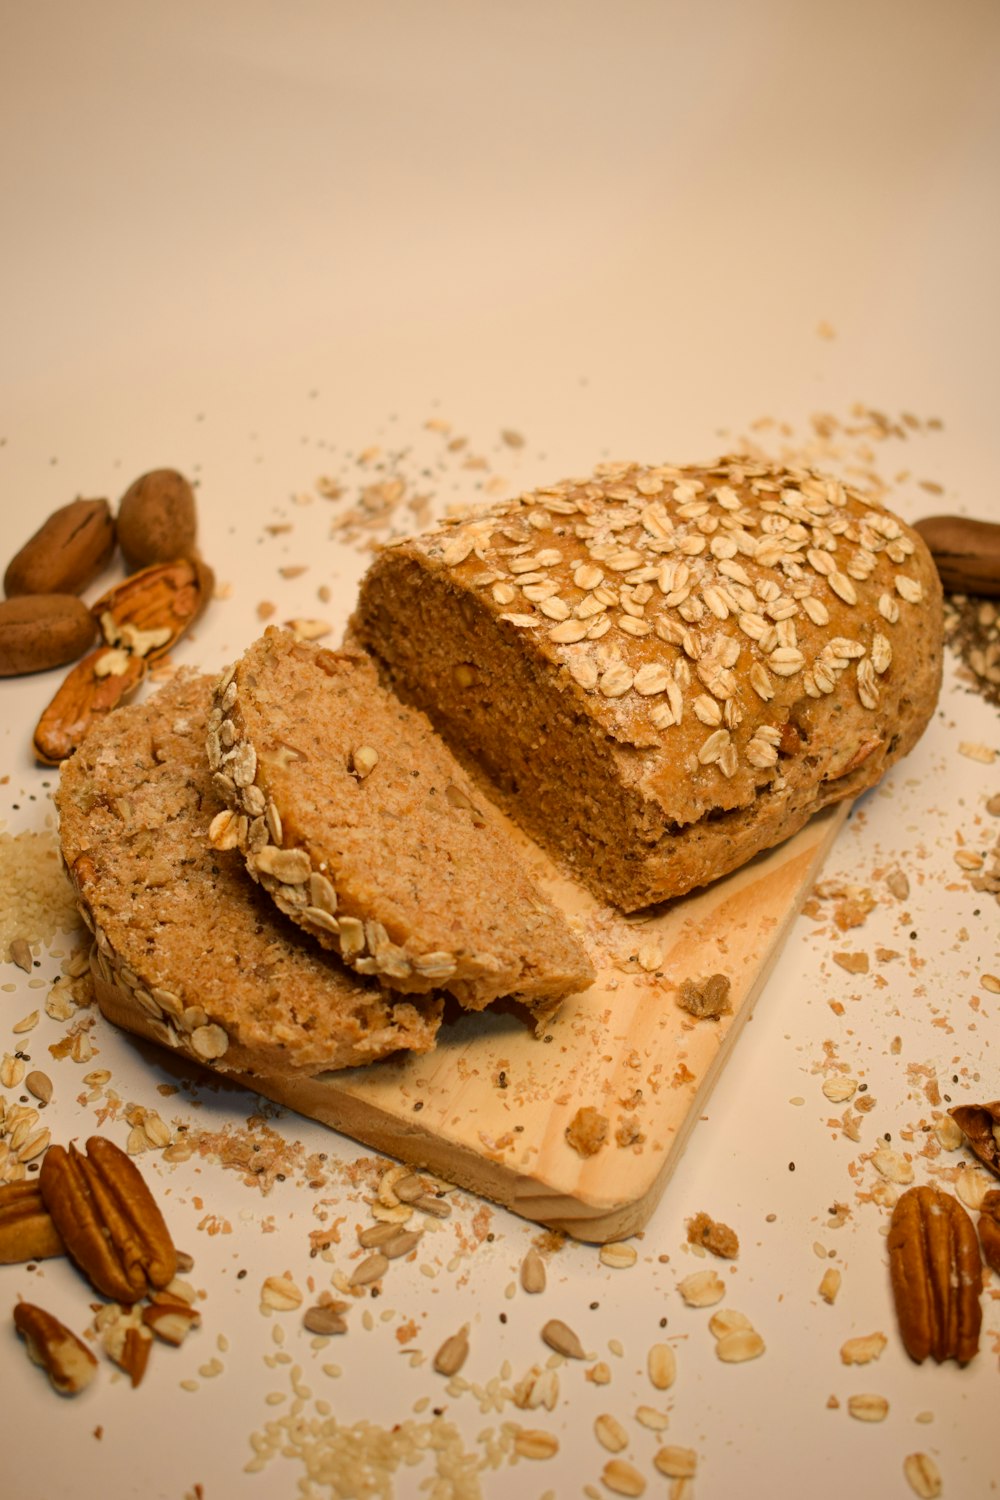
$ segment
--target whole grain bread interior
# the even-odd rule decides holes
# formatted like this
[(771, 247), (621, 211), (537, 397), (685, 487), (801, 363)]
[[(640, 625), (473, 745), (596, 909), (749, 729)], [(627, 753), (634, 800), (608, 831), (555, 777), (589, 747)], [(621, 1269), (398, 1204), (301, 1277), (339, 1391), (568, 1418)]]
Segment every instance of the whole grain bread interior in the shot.
[(705, 884), (794, 833), (819, 807), (865, 790), (914, 745), (934, 709), (941, 675), (942, 589), (920, 535), (878, 504), (838, 480), (808, 471), (731, 458), (700, 467), (607, 465), (590, 478), (560, 482), (386, 547), (363, 579), (350, 637), (373, 653), (396, 692), (425, 710), (459, 756), (487, 774), (511, 814), (598, 896), (631, 911)]
[(239, 854), (213, 849), (206, 833), (213, 816), (222, 810), (203, 751), (211, 700), (211, 678), (181, 674), (143, 704), (123, 708), (93, 729), (75, 755), (64, 763), (56, 796), (63, 853), (86, 921), (94, 933), (97, 992), (103, 1010), (119, 1024), (221, 1070), (292, 1077), (371, 1062), (399, 1050), (426, 1051), (433, 1046), (442, 1008), (441, 998), (396, 999), (302, 938), (247, 876)]
[(242, 848), (250, 871), (286, 915), (361, 973), (404, 993), (446, 987), (465, 1006), (477, 1010), (501, 996), (513, 996), (541, 1015), (594, 980), (588, 957), (563, 916), (538, 890), (512, 837), (421, 712), (403, 704), (381, 685), (369, 657), (357, 652), (331, 652), (271, 627), (218, 682), (208, 736), (208, 758), (232, 813), (214, 819), (210, 836), (218, 848)]

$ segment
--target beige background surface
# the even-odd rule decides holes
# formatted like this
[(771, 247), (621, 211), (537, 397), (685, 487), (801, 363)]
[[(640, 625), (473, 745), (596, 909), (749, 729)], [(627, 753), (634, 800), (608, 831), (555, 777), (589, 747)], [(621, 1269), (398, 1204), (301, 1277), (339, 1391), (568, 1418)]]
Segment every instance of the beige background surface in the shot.
[[(320, 474), (339, 476), (350, 500), (390, 471), (441, 505), (587, 468), (605, 456), (691, 461), (735, 445), (759, 417), (786, 423), (799, 447), (819, 410), (847, 423), (854, 402), (921, 421), (884, 440), (838, 431), (825, 456), (848, 467), (877, 466), (908, 518), (945, 508), (1000, 520), (995, 473), (1000, 241), (1000, 14), (993, 3), (834, 3), (404, 4), (43, 4), (6, 13), (0, 95), (4, 275), (0, 343), (0, 556), (7, 558), (51, 509), (79, 493), (117, 496), (138, 472), (167, 462), (198, 478), (205, 552), (228, 588), (177, 660), (219, 667), (259, 629), (256, 604), (270, 598), (281, 617), (321, 611), (340, 624), (365, 554), (328, 534), (337, 509), (314, 497)], [(862, 929), (836, 932), (830, 901), (798, 925), (628, 1272), (609, 1270), (584, 1246), (551, 1256), (545, 1302), (506, 1295), (532, 1231), (497, 1211), (490, 1241), (469, 1250), (478, 1204), (466, 1198), (418, 1265), (395, 1265), (367, 1332), (355, 1307), (350, 1336), (317, 1355), (286, 1315), (286, 1349), (340, 1421), (402, 1422), (425, 1395), (459, 1425), (467, 1444), (508, 1418), (557, 1434), (559, 1456), (483, 1475), (485, 1496), (604, 1493), (593, 1417), (609, 1410), (629, 1428), (629, 1460), (664, 1494), (650, 1457), (664, 1439), (698, 1450), (697, 1494), (907, 1495), (904, 1455), (931, 1453), (951, 1498), (994, 1494), (1000, 1311), (987, 1297), (982, 1353), (970, 1369), (912, 1367), (895, 1340), (872, 1155), (882, 1132), (913, 1155), (918, 1182), (953, 1173), (958, 1159), (919, 1155), (942, 1097), (1000, 1096), (996, 1048), (997, 905), (973, 892), (953, 857), (959, 841), (986, 852), (998, 831), (983, 810), (999, 769), (958, 752), (969, 740), (1000, 752), (997, 714), (950, 675), (937, 720), (916, 753), (854, 815), (828, 864), (828, 878), (871, 888), (879, 902)], [(8, 1329), (0, 1344), (10, 1494), (151, 1496), (293, 1494), (301, 1469), (280, 1459), (264, 1478), (242, 1475), (250, 1433), (283, 1409), (265, 1398), (289, 1383), (256, 1300), (262, 1276), (285, 1270), (326, 1285), (332, 1267), (307, 1257), (316, 1196), (291, 1178), (264, 1199), (210, 1161), (173, 1171), (145, 1157), (207, 1294), (201, 1343), (156, 1360), (138, 1393), (108, 1379), (72, 1407), (50, 1394)], [(413, 1317), (426, 1354), (463, 1321), (473, 1324), (468, 1378), (483, 1387), (510, 1361), (511, 1383), (546, 1355), (537, 1327), (561, 1315), (614, 1370), (604, 1389), (565, 1367), (555, 1412), (486, 1411), (401, 1355), (396, 1329)], [(719, 1364), (702, 1313), (683, 1307), (675, 1283), (706, 1264), (684, 1249), (685, 1220), (703, 1208), (734, 1226), (743, 1242), (726, 1294), (765, 1334), (766, 1354), (746, 1367)], [(10, 831), (43, 827), (47, 776), (30, 764), (27, 733), (54, 687), (43, 678), (0, 684), (0, 815)], [(103, 1027), (95, 1036), (121, 1096), (200, 1126), (245, 1120), (250, 1097), (187, 1087), (164, 1103), (157, 1064)], [(64, 1266), (1, 1272), (1, 1297), (33, 1296), (82, 1327), (81, 1284)], [(833, 1057), (877, 1102), (852, 1142), (820, 1089)], [(95, 1106), (78, 1102), (80, 1068), (58, 1063), (51, 1124), (64, 1137), (94, 1129)], [(2, 966), (1, 1038), (45, 993)], [(676, 1344), (678, 1383), (661, 1398), (645, 1380), (645, 1349), (659, 1337)], [(340, 1138), (288, 1116), (275, 1128), (349, 1166), (361, 1154)], [(890, 1337), (879, 1363), (849, 1370), (837, 1352), (846, 1337), (878, 1329)], [(857, 1390), (885, 1394), (891, 1413), (878, 1427), (851, 1420), (844, 1403)], [(345, 1267), (363, 1209), (341, 1180)], [(659, 1439), (633, 1420), (640, 1403), (670, 1408), (669, 1432)], [(844, 1272), (834, 1308), (815, 1294), (825, 1261)], [(831, 957), (845, 948), (873, 955), (869, 975), (848, 974)], [(888, 898), (883, 877), (895, 865), (910, 872), (910, 901)], [(43, 1017), (31, 1040), (39, 1059), (64, 1030)], [(417, 1495), (424, 1465), (396, 1479), (398, 1495)], [(470, 441), (452, 451), (430, 418)]]

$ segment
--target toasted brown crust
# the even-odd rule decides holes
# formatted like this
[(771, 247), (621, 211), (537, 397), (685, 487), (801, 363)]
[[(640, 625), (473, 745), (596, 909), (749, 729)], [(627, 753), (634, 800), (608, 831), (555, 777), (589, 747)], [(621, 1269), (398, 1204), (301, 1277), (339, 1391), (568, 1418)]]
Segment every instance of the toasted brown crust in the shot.
[(181, 674), (145, 703), (124, 708), (95, 728), (62, 770), (57, 796), (63, 853), (79, 896), (82, 913), (95, 932), (102, 1007), (123, 1025), (220, 1069), (252, 1074), (306, 1075), (372, 1061), (399, 1049), (426, 1050), (433, 1044), (442, 1005), (437, 998), (391, 1004), (376, 984), (349, 973), (337, 960), (304, 943), (247, 877), (238, 854), (214, 851), (207, 840), (207, 825), (221, 808), (202, 749), (212, 687), (209, 679)]
[(916, 742), (936, 703), (941, 667), (941, 585), (920, 536), (878, 505), (833, 479), (741, 459), (728, 459), (704, 468), (606, 466), (591, 479), (566, 481), (386, 548), (364, 578), (351, 634), (376, 655), (396, 690), (426, 710), (460, 755), (484, 768), (521, 822), (599, 895), (629, 910), (700, 886), (788, 836), (826, 803), (858, 794)]
[(381, 686), (370, 660), (359, 653), (328, 651), (272, 628), (219, 680), (208, 736), (208, 756), (235, 817), (215, 820), (210, 836), (221, 848), (239, 843), (251, 871), (287, 915), (357, 970), (398, 991), (420, 993), (439, 985), (476, 1010), (507, 994), (547, 1013), (566, 995), (593, 981), (590, 962), (564, 919), (531, 881), (509, 833), (420, 712), (401, 703)]

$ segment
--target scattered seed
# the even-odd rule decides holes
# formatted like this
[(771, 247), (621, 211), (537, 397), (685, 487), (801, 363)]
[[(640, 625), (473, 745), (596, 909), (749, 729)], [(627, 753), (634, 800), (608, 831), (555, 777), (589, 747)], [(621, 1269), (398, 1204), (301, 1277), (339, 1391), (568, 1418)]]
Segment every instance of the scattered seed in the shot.
[(426, 1193), (414, 1200), (413, 1205), (422, 1212), (434, 1218), (442, 1219), (450, 1217), (452, 1210), (450, 1204), (440, 1198)]
[(651, 1346), (647, 1358), (647, 1371), (651, 1382), (656, 1389), (664, 1390), (672, 1386), (676, 1377), (676, 1358), (673, 1348), (668, 1344), (658, 1343)]
[(399, 1225), (395, 1222), (389, 1221), (367, 1226), (358, 1233), (358, 1242), (362, 1248), (374, 1249), (383, 1247), (386, 1243), (390, 1243), (401, 1233)]
[(594, 1421), (594, 1433), (599, 1443), (609, 1452), (616, 1453), (623, 1451), (628, 1445), (628, 1434), (620, 1422), (610, 1414), (602, 1413)]
[(636, 1421), (642, 1426), (651, 1431), (660, 1432), (665, 1430), (669, 1424), (668, 1414), (646, 1405), (640, 1405), (636, 1410), (635, 1415)]
[(308, 1309), (302, 1321), (306, 1329), (313, 1334), (325, 1336), (346, 1333), (348, 1325), (342, 1315), (346, 1304), (335, 1302), (325, 1305), (319, 1304)]
[(530, 1294), (538, 1294), (544, 1291), (546, 1286), (546, 1271), (543, 1259), (535, 1248), (531, 1247), (523, 1258), (520, 1269), (520, 1283), (523, 1290)]
[(646, 1487), (646, 1480), (632, 1465), (621, 1459), (612, 1459), (604, 1467), (601, 1478), (605, 1486), (615, 1494), (630, 1497), (638, 1497), (644, 1494)]
[(942, 1482), (940, 1473), (934, 1461), (926, 1453), (919, 1452), (908, 1455), (904, 1460), (903, 1467), (904, 1476), (914, 1493), (922, 1500), (935, 1500), (942, 1492)]
[(886, 1398), (878, 1394), (860, 1393), (848, 1397), (847, 1404), (847, 1409), (850, 1416), (861, 1421), (872, 1423), (884, 1420), (888, 1414), (889, 1404)]
[(677, 1445), (668, 1445), (663, 1447), (654, 1455), (653, 1462), (658, 1471), (667, 1477), (681, 1479), (694, 1477), (697, 1466), (697, 1455), (695, 1450)]
[(852, 1337), (843, 1344), (840, 1351), (840, 1359), (845, 1365), (866, 1364), (879, 1358), (887, 1344), (887, 1337), (879, 1331), (869, 1335)]
[(559, 1450), (558, 1440), (551, 1434), (541, 1430), (531, 1429), (519, 1429), (515, 1435), (513, 1443), (514, 1451), (521, 1457), (536, 1460), (544, 1460), (553, 1457)]
[(399, 1259), (411, 1253), (419, 1243), (422, 1237), (423, 1231), (419, 1230), (400, 1230), (381, 1244), (382, 1254), (389, 1260)]
[(273, 1276), (266, 1278), (262, 1286), (261, 1299), (262, 1306), (278, 1311), (288, 1311), (299, 1307), (304, 1299), (302, 1293), (289, 1276)]
[(725, 1293), (725, 1285), (715, 1270), (710, 1269), (690, 1274), (678, 1283), (678, 1290), (687, 1305), (693, 1307), (705, 1307), (713, 1305), (721, 1301)]
[(441, 1346), (434, 1357), (433, 1366), (438, 1373), (450, 1377), (458, 1373), (464, 1364), (469, 1352), (468, 1323), (455, 1334), (448, 1337)]
[(623, 1269), (630, 1268), (636, 1264), (637, 1252), (633, 1245), (622, 1242), (612, 1242), (603, 1245), (600, 1250), (599, 1257), (602, 1263), (614, 1269)]
[(360, 1262), (355, 1269), (350, 1279), (350, 1285), (354, 1287), (370, 1285), (382, 1279), (389, 1267), (389, 1261), (383, 1252), (376, 1251)]
[(914, 1170), (912, 1164), (900, 1153), (887, 1146), (878, 1146), (871, 1159), (872, 1164), (879, 1173), (888, 1180), (899, 1185), (908, 1185), (914, 1181)]
[(9, 1089), (17, 1087), (24, 1077), (24, 1062), (12, 1054), (6, 1053), (0, 1061), (0, 1085)]
[(822, 1086), (822, 1092), (829, 1101), (836, 1103), (851, 1101), (858, 1089), (858, 1080), (846, 1077), (835, 1076), (825, 1080)]
[(18, 1034), (23, 1034), (33, 1029), (37, 1023), (39, 1018), (39, 1012), (35, 1010), (24, 1017), (12, 1026), (13, 1033)]
[(587, 1355), (577, 1335), (561, 1320), (551, 1319), (542, 1327), (541, 1336), (544, 1342), (557, 1353), (569, 1358), (585, 1359)]
[(26, 973), (30, 973), (33, 965), (33, 961), (30, 944), (22, 936), (11, 940), (9, 947), (9, 960)]
[(32, 1160), (43, 1153), (48, 1147), (51, 1141), (50, 1131), (45, 1127), (29, 1135), (17, 1149), (17, 1159), (23, 1164)]
[(721, 1361), (729, 1363), (739, 1363), (749, 1361), (762, 1355), (765, 1349), (765, 1344), (760, 1334), (754, 1328), (748, 1329), (737, 1329), (723, 1335), (716, 1343), (716, 1355)]
[(838, 1269), (831, 1267), (825, 1271), (819, 1285), (819, 1295), (826, 1302), (832, 1305), (836, 1299), (840, 1289), (842, 1278), (841, 1273)]

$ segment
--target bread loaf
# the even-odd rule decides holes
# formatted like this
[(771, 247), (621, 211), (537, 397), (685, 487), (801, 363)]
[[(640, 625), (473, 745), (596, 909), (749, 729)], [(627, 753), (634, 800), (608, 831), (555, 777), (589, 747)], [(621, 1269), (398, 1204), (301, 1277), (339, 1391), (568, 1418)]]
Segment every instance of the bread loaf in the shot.
[(96, 937), (97, 998), (108, 1017), (131, 1030), (219, 1069), (291, 1077), (366, 1063), (400, 1049), (426, 1052), (433, 1044), (443, 1006), (436, 996), (397, 1001), (298, 934), (247, 876), (239, 853), (212, 849), (206, 829), (221, 807), (203, 751), (211, 696), (211, 679), (181, 674), (141, 705), (125, 707), (95, 726), (62, 769), (57, 793), (62, 849), (85, 919)]
[(388, 681), (404, 698), (422, 707), (464, 760), (483, 768), (522, 825), (599, 896), (630, 911), (705, 884), (787, 837), (826, 803), (860, 793), (913, 746), (934, 709), (941, 673), (941, 588), (926, 546), (915, 532), (879, 505), (836, 479), (738, 458), (703, 467), (608, 465), (589, 478), (558, 483), (385, 548), (362, 582), (351, 634), (377, 658)]
[(215, 819), (209, 836), (221, 848), (241, 847), (251, 874), (268, 890), (282, 911), (356, 970), (402, 992), (447, 988), (466, 1008), (479, 1009), (501, 996), (513, 996), (541, 1015), (594, 980), (589, 960), (561, 914), (545, 899), (525, 869), (523, 857), (488, 801), (475, 787), (423, 715), (383, 689), (367, 656), (326, 650), (271, 627), (218, 682), (208, 736), (208, 758), (232, 814)]

